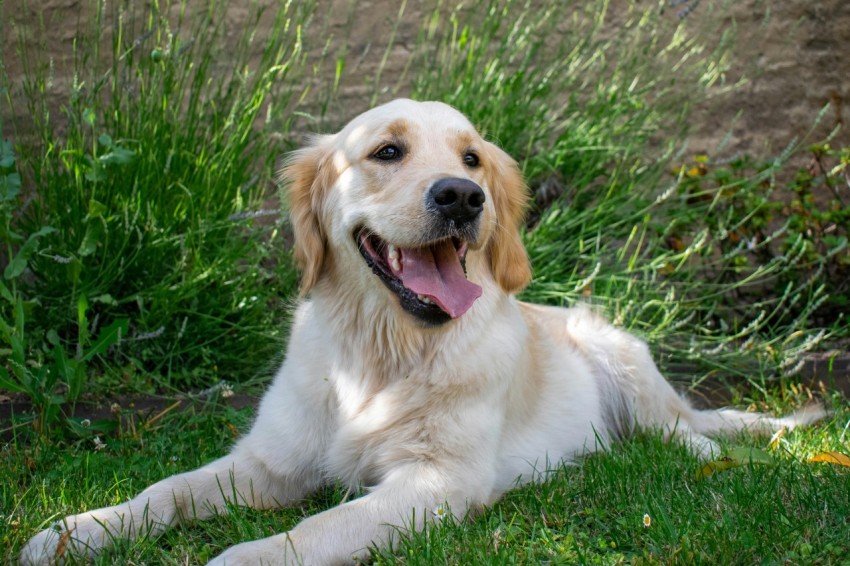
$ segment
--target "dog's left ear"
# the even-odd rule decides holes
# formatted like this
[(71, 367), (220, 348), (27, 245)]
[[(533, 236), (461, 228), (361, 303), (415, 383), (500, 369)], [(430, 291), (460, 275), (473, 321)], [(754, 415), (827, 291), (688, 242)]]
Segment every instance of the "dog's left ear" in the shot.
[(527, 253), (520, 238), (520, 228), (523, 221), (528, 200), (528, 190), (516, 163), (509, 155), (495, 145), (487, 143), (485, 149), (487, 182), (494, 201), (497, 219), (495, 230), (488, 247), (488, 251), (493, 275), (503, 290), (508, 293), (520, 292), (531, 281), (531, 268)]
[(302, 272), (300, 291), (301, 296), (305, 296), (318, 281), (322, 273), (326, 255), (327, 241), (322, 224), (320, 220), (325, 196), (336, 175), (325, 147), (326, 140), (323, 136), (314, 139), (312, 144), (291, 154), (280, 173), (280, 177), (286, 189), (294, 238), (294, 257)]

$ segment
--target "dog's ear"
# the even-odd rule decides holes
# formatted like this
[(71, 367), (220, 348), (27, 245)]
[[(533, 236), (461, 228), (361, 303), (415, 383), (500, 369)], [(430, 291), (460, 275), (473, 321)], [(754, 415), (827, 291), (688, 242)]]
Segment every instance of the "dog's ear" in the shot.
[(494, 233), (488, 246), (488, 250), (492, 272), (497, 282), (506, 293), (515, 293), (523, 289), (531, 280), (531, 269), (529, 259), (520, 237), (520, 228), (523, 221), (528, 200), (528, 190), (516, 163), (511, 157), (495, 145), (487, 143), (485, 153), (488, 186), (493, 197), (497, 220)]
[(320, 137), (313, 140), (312, 144), (291, 154), (286, 161), (280, 173), (281, 180), (284, 185), (288, 199), (291, 223), (294, 235), (294, 257), (302, 273), (300, 288), (301, 297), (306, 295), (318, 281), (323, 268), (326, 253), (327, 239), (320, 220), (325, 196), (335, 177), (334, 170), (325, 148), (324, 138)]

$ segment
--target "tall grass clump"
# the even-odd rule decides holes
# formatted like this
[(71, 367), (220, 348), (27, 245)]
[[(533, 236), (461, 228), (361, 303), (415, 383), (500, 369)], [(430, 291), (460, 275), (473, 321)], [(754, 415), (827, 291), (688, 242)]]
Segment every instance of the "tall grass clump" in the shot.
[[(277, 160), (285, 149), (281, 137), (272, 134), (290, 129), (304, 58), (300, 34), (312, 15), (309, 3), (280, 3), (268, 29), (259, 29), (261, 9), (255, 8), (244, 30), (233, 39), (226, 26), (227, 3), (214, 1), (188, 18), (186, 1), (144, 4), (89, 2), (82, 7), (89, 23), (78, 31), (67, 67), (68, 94), (56, 89), (58, 63), (44, 58), (40, 45), (51, 31), (42, 23), (38, 42), (21, 36), (17, 52), (24, 69), (23, 81), (14, 84), (3, 74), (4, 103), (14, 116), (25, 104), (27, 119), (1, 122), (4, 153), (1, 173), (14, 176), (14, 193), (5, 184), (2, 199), (6, 269), (3, 285), (2, 309), (7, 347), (15, 352), (12, 375), (20, 388), (61, 349), (63, 358), (93, 364), (88, 373), (105, 373), (102, 383), (114, 386), (142, 375), (150, 387), (182, 389), (223, 379), (238, 380), (255, 374), (279, 346), (280, 305), (295, 284), (274, 203), (266, 204)], [(107, 344), (90, 354), (105, 329), (113, 329)], [(48, 395), (67, 389), (66, 379), (58, 379)]]
[(666, 360), (720, 371), (724, 375), (754, 375), (756, 367), (775, 377), (797, 369), (800, 354), (814, 347), (825, 334), (808, 330), (825, 294), (811, 265), (804, 265), (800, 238), (781, 249), (774, 247), (787, 227), (779, 223), (773, 236), (741, 242), (740, 233), (763, 208), (774, 205), (780, 180), (794, 174), (789, 161), (806, 147), (800, 140), (756, 171), (735, 171), (695, 185), (707, 156), (694, 158), (685, 153), (690, 108), (721, 87), (735, 29), (707, 16), (712, 36), (694, 34), (691, 20), (665, 14), (665, 2), (612, 4), (605, 0), (586, 3), (491, 1), (472, 5), (436, 6), (423, 23), (403, 78), (394, 86), (379, 85), (375, 96), (401, 93), (448, 102), (467, 114), (485, 134), (519, 160), (536, 200), (525, 239), (535, 268), (534, 282), (524, 294), (526, 300), (559, 304), (592, 303), (621, 325), (637, 331), (661, 348)]
[[(372, 90), (359, 107), (343, 107), (334, 94), (347, 77), (349, 46), (334, 38), (330, 19), (315, 21), (310, 3), (275, 3), (273, 18), (262, 18), (259, 7), (235, 37), (227, 27), (227, 3), (212, 0), (206, 10), (188, 10), (186, 0), (139, 6), (91, 1), (84, 6), (89, 24), (78, 32), (66, 65), (45, 59), (41, 45), (49, 31), (42, 22), (40, 41), (22, 33), (17, 52), (25, 78), (14, 85), (0, 68), (0, 92), (13, 117), (0, 122), (0, 256), (5, 266), (0, 288), (0, 348), (10, 361), (0, 368), (0, 386), (28, 394), (40, 407), (72, 402), (95, 382), (102, 388), (182, 389), (255, 375), (279, 350), (280, 305), (292, 295), (295, 277), (287, 257), (286, 226), (267, 199), (277, 158), (285, 152), (290, 133), (325, 123), (331, 132), (366, 107), (398, 96), (442, 100), (465, 112), (486, 136), (517, 158), (535, 197), (525, 238), (536, 274), (523, 299), (554, 304), (591, 303), (622, 325), (645, 336), (663, 352), (662, 361), (719, 370), (725, 375), (785, 375), (797, 369), (799, 354), (816, 346), (825, 334), (810, 329), (816, 314), (839, 303), (847, 286), (821, 284), (822, 273), (845, 273), (847, 219), (836, 211), (828, 221), (842, 227), (811, 231), (811, 221), (826, 222), (805, 196), (814, 186), (834, 186), (847, 168), (846, 150), (820, 152), (841, 162), (788, 187), (792, 160), (807, 148), (798, 140), (779, 156), (747, 162), (686, 153), (689, 110), (722, 84), (734, 32), (703, 3), (703, 35), (692, 30), (695, 14), (679, 18), (664, 9), (668, 3), (495, 0), (465, 4), (429, 3), (400, 75), (383, 72), (406, 17), (403, 2), (375, 74), (364, 79)], [(785, 189), (800, 195), (801, 212), (792, 218), (775, 211)], [(348, 32), (365, 13), (349, 5)], [(846, 321), (838, 317), (831, 331), (846, 332)], [(308, 60), (305, 37), (317, 41)]]

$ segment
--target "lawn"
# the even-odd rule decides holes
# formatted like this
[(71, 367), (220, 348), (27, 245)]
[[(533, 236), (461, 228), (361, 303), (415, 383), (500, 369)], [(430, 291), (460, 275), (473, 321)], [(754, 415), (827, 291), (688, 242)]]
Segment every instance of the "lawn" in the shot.
[[(329, 20), (311, 3), (289, 3), (254, 12), (244, 30), (228, 29), (224, 2), (196, 14), (179, 1), (142, 7), (86, 0), (87, 24), (77, 30), (74, 49), (61, 63), (46, 58), (39, 46), (52, 30), (33, 24), (11, 54), (26, 72), (19, 81), (0, 68), (0, 396), (22, 408), (1, 424), (3, 465), (0, 469), (2, 559), (11, 561), (27, 538), (60, 516), (125, 500), (159, 478), (195, 467), (221, 454), (250, 423), (252, 409), (230, 407), (226, 393), (258, 395), (282, 353), (298, 280), (289, 252), (291, 231), (274, 182), (281, 157), (310, 132), (332, 131), (370, 104), (401, 96), (446, 101), (467, 114), (483, 133), (517, 159), (534, 196), (524, 237), (534, 268), (534, 280), (521, 298), (554, 305), (586, 303), (648, 341), (661, 367), (686, 389), (715, 382), (735, 404), (783, 413), (821, 397), (833, 414), (819, 425), (772, 439), (728, 438), (725, 446), (759, 448), (756, 460), (699, 479), (702, 464), (680, 447), (664, 445), (653, 432), (558, 470), (546, 483), (516, 490), (492, 508), (458, 525), (446, 520), (424, 533), (403, 535), (396, 550), (375, 549), (377, 563), (848, 563), (850, 476), (845, 466), (808, 461), (821, 452), (848, 453), (849, 403), (831, 387), (846, 377), (828, 370), (813, 384), (798, 375), (807, 354), (840, 348), (850, 336), (845, 310), (850, 302), (850, 209), (843, 202), (850, 150), (801, 133), (778, 155), (693, 154), (686, 151), (690, 108), (720, 86), (735, 37), (720, 26), (722, 8), (699, 7), (718, 22), (715, 34), (701, 35), (657, 4), (631, 3), (614, 13), (606, 0), (565, 8), (562, 2), (483, 1), (464, 8), (438, 3), (424, 10), (403, 69), (391, 77), (383, 68), (398, 39), (372, 48), (382, 67), (364, 80), (362, 107), (351, 108), (338, 89), (361, 55), (348, 52), (344, 38), (322, 39)], [(287, 529), (301, 517), (339, 502), (341, 490), (326, 490), (293, 509), (262, 512), (240, 509), (202, 524), (179, 527), (157, 539), (121, 544), (101, 562), (202, 563), (230, 544)], [(126, 399), (208, 399), (185, 409), (136, 411)], [(123, 402), (104, 420), (86, 417), (92, 406)], [(619, 21), (616, 35), (604, 23), (613, 16)], [(409, 27), (402, 10), (393, 29)], [(56, 83), (69, 85), (56, 103)]]
[[(838, 410), (816, 427), (789, 432), (773, 443), (767, 438), (744, 437), (726, 440), (725, 447), (757, 447), (771, 455), (774, 462), (746, 464), (701, 478), (697, 475), (703, 464), (682, 447), (662, 442), (659, 435), (648, 433), (615, 446), (610, 452), (594, 454), (559, 468), (546, 483), (519, 488), (479, 515), (462, 522), (445, 521), (423, 533), (402, 533), (397, 550), (375, 549), (375, 564), (571, 564), (580, 563), (697, 564), (846, 564), (850, 532), (850, 472), (836, 464), (808, 462), (811, 457), (826, 451), (846, 451), (850, 412), (841, 398), (831, 397)], [(64, 515), (125, 501), (153, 482), (180, 471), (189, 470), (225, 453), (238, 434), (250, 424), (252, 409), (232, 409), (224, 399), (217, 399), (189, 410), (137, 414), (131, 407), (121, 409), (121, 428), (107, 436), (91, 433), (71, 443), (20, 436), (4, 444), (0, 469), (0, 497), (3, 561), (9, 563), (30, 536)], [(232, 506), (228, 515), (178, 527), (157, 538), (120, 543), (96, 564), (202, 564), (230, 545), (286, 530), (301, 518), (340, 503), (344, 489), (326, 489), (293, 508), (263, 512)]]

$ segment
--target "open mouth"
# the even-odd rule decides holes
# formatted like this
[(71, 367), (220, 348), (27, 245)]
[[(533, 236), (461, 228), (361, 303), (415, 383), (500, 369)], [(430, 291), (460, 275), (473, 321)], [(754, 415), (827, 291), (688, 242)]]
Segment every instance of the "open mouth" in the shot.
[(462, 316), (482, 293), (482, 288), (466, 279), (465, 259), (468, 248), (467, 242), (458, 238), (441, 239), (420, 247), (398, 247), (385, 241), (372, 231), (364, 228), (355, 232), (354, 236), (361, 254), (374, 273), (399, 297), (402, 308), (426, 322), (437, 325)]

